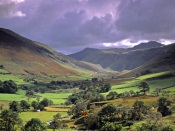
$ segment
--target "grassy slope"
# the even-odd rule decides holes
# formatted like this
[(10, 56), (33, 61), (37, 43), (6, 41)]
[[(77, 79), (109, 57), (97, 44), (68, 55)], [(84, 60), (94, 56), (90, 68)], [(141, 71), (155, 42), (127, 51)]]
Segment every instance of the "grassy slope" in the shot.
[[(122, 83), (122, 79), (119, 84), (114, 84), (112, 87), (111, 91), (115, 91), (119, 93), (121, 93), (125, 91), (129, 91), (132, 90), (136, 92), (136, 91), (140, 91), (139, 90), (138, 86), (141, 81), (145, 81), (148, 82), (148, 83), (150, 87), (150, 94), (152, 91), (153, 93), (155, 89), (159, 87), (162, 88), (164, 88), (172, 86), (172, 87), (165, 90), (170, 91), (168, 90), (173, 91), (175, 91), (175, 88), (173, 88), (175, 85), (175, 77), (166, 78), (162, 79), (159, 79), (159, 77), (168, 75), (169, 74), (175, 73), (175, 71), (167, 71), (163, 72), (151, 74), (146, 75), (138, 77), (139, 78), (129, 80), (127, 81), (123, 80), (123, 81)], [(108, 93), (108, 92), (106, 93), (102, 93), (105, 95), (109, 94)]]

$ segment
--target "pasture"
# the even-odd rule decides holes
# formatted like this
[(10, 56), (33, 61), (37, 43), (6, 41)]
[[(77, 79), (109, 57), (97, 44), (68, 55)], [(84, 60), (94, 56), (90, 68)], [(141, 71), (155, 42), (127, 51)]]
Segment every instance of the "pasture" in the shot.
[[(36, 112), (29, 111), (27, 112), (22, 112), (19, 114), (21, 119), (22, 119), (24, 123), (28, 121), (33, 118), (39, 118), (43, 123), (47, 123), (45, 122), (52, 120), (54, 115), (56, 115), (58, 112), (46, 112), (48, 111)], [(60, 113), (62, 117), (68, 116), (67, 115), (67, 113), (65, 112), (59, 112)]]

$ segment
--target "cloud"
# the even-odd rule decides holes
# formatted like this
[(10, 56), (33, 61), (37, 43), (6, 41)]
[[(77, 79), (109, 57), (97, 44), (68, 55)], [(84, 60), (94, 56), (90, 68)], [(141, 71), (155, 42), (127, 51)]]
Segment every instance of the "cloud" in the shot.
[(24, 2), (24, 0), (1, 0), (0, 3), (0, 17), (6, 17), (4, 18), (15, 17), (23, 17), (27, 15), (25, 14), (21, 11), (18, 9), (18, 6), (19, 4)]
[[(69, 0), (7, 0), (0, 0), (0, 22), (1, 20), (0, 26), (11, 29), (24, 36), (34, 40), (48, 44), (52, 47), (56, 49), (65, 53), (78, 51), (84, 48), (89, 47), (101, 48), (112, 47), (123, 47), (132, 46), (141, 42), (145, 40), (156, 40), (166, 44), (171, 42), (175, 40), (175, 7), (174, 9), (175, 1), (173, 0)], [(7, 19), (3, 17), (9, 17)]]
[(121, 2), (118, 9), (120, 12), (119, 17), (115, 24), (116, 24), (116, 28), (124, 34), (125, 34), (126, 38), (130, 37), (130, 39), (138, 40), (141, 39), (153, 39), (158, 40), (163, 38), (166, 39), (172, 38), (174, 37), (175, 25), (174, 27), (175, 19), (175, 11), (174, 4), (175, 6), (175, 1), (169, 0), (142, 0), (138, 0), (132, 1), (134, 0), (129, 0), (125, 1), (126, 0), (122, 1)]

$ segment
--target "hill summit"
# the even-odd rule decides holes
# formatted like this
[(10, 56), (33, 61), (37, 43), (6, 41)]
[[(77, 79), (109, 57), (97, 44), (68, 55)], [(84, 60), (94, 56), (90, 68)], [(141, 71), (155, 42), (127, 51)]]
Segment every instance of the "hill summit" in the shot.
[(134, 50), (141, 49), (146, 49), (150, 48), (163, 46), (164, 45), (160, 43), (155, 41), (150, 41), (146, 43), (141, 43), (137, 45), (130, 49)]
[(82, 71), (86, 70), (91, 71), (98, 71), (96, 72), (103, 70), (99, 65), (92, 64), (87, 62), (80, 62), (62, 54), (52, 49), (46, 45), (38, 42), (33, 41), (21, 36), (18, 34), (10, 30), (6, 29), (0, 28), (0, 65), (4, 65), (2, 66), (8, 71), (15, 74), (24, 74), (22, 75), (29, 74), (33, 74), (53, 75), (74, 74), (78, 74)]

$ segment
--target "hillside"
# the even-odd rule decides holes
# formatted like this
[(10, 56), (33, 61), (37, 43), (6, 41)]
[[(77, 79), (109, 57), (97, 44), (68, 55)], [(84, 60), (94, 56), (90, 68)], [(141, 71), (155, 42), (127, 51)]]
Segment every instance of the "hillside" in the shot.
[(55, 51), (46, 45), (30, 40), (19, 35), (12, 31), (6, 29), (0, 28), (0, 65), (3, 65), (6, 70), (12, 73), (17, 74), (29, 74), (33, 75), (34, 74), (53, 75), (58, 74), (56, 75), (69, 74), (79, 74), (84, 71), (103, 71), (103, 69), (97, 65), (93, 64), (87, 64), (83, 62), (80, 62), (62, 54)]
[(149, 41), (151, 42), (143, 43), (142, 43), (133, 47), (132, 49), (131, 47), (131, 50), (144, 49), (150, 48), (163, 46), (164, 45), (155, 41)]
[(143, 65), (133, 70), (128, 73), (123, 75), (124, 76), (136, 76), (138, 73), (138, 75), (142, 72), (148, 71), (148, 70), (152, 72), (159, 72), (171, 70), (175, 70), (175, 44), (172, 44), (166, 47), (169, 47), (169, 50), (165, 52), (159, 56), (158, 56), (147, 62)]
[[(142, 43), (132, 48), (124, 49), (121, 48), (107, 49), (93, 51), (93, 53), (89, 53), (85, 58), (84, 54), (87, 54), (82, 51), (77, 53), (75, 53), (81, 55), (82, 53), (84, 57), (81, 60), (88, 62), (94, 63), (95, 64), (99, 64), (104, 68), (109, 68), (113, 70), (120, 71), (127, 70), (131, 70), (138, 67), (142, 65), (153, 58), (165, 52), (170, 48), (168, 47), (161, 46), (163, 45), (157, 42), (151, 41), (147, 43)], [(72, 54), (70, 56), (76, 59), (77, 59), (76, 55)]]
[(88, 56), (99, 50), (100, 49), (90, 48), (85, 48), (85, 49), (79, 52), (69, 55), (71, 57), (78, 60), (82, 60)]

